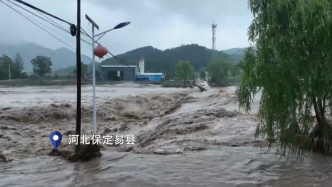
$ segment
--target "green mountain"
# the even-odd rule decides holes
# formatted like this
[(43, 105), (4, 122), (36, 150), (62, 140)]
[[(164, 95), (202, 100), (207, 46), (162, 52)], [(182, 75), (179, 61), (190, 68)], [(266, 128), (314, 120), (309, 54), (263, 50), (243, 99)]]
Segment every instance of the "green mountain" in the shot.
[(237, 54), (241, 53), (245, 51), (245, 48), (233, 48), (225, 50), (224, 51), (225, 53), (230, 54)]
[[(54, 66), (53, 65), (53, 69), (57, 69), (66, 68), (69, 66), (75, 66), (76, 62), (76, 53), (73, 51), (67, 48), (63, 47), (55, 50), (47, 48), (31, 42), (23, 42), (25, 43), (15, 44), (1, 44), (0, 42), (0, 55), (6, 55), (12, 58), (14, 58), (16, 53), (18, 53), (22, 56), (24, 63), (25, 71), (28, 72), (32, 72), (32, 66), (30, 62), (32, 59), (39, 55), (50, 57)], [(90, 61), (93, 61), (88, 57), (83, 55), (82, 57), (82, 61), (87, 64), (92, 62)]]
[[(191, 44), (189, 45), (182, 45), (182, 46), (164, 50), (160, 50), (149, 46), (136, 49), (117, 56), (117, 58), (126, 64), (131, 65), (138, 64), (139, 58), (144, 57), (145, 61), (145, 72), (163, 72), (172, 76), (174, 73), (176, 63), (180, 60), (189, 61), (197, 72), (205, 68), (212, 58), (212, 50), (196, 44)], [(26, 42), (18, 44), (0, 44), (0, 55), (6, 55), (14, 59), (16, 53), (19, 53), (23, 58), (25, 70), (27, 72), (32, 72), (32, 66), (30, 62), (32, 59), (39, 55), (50, 57), (54, 66), (55, 73), (62, 74), (72, 74), (72, 72), (75, 68), (76, 64), (76, 53), (68, 48), (61, 48), (54, 50), (47, 48), (31, 42)], [(245, 48), (235, 48), (222, 51), (215, 51), (216, 58), (225, 58), (232, 62), (236, 63), (244, 57)], [(88, 57), (83, 55), (82, 58), (83, 63), (87, 64), (90, 72), (92, 69), (92, 60)], [(100, 65), (111, 64), (122, 64), (114, 58), (110, 58), (103, 61)], [(98, 62), (96, 62), (96, 68), (98, 71), (100, 67)]]
[[(117, 56), (117, 58), (121, 60), (125, 63), (129, 65), (133, 65), (138, 64), (139, 59), (144, 56), (145, 62), (145, 72), (163, 72), (172, 76), (174, 72), (176, 64), (179, 60), (188, 61), (191, 63), (196, 71), (199, 71), (206, 67), (212, 58), (212, 54), (213, 50), (207, 48), (196, 44), (189, 45), (183, 45), (179, 47), (164, 50), (164, 51), (149, 46), (136, 49)], [(225, 58), (232, 62), (236, 63), (243, 59), (244, 53), (239, 51), (235, 51), (234, 53), (230, 53), (226, 50), (227, 51), (215, 51), (216, 58)], [(101, 65), (117, 64), (121, 64), (119, 61), (113, 58), (110, 58), (103, 61)]]

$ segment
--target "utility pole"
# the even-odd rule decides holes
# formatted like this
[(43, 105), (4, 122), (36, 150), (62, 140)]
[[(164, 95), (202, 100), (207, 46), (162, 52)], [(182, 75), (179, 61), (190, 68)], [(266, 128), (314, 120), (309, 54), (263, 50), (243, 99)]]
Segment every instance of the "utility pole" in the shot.
[(96, 96), (95, 73), (95, 56), (94, 52), (95, 40), (94, 28), (96, 27), (97, 30), (99, 30), (99, 26), (87, 15), (86, 14), (86, 19), (91, 23), (92, 27), (92, 55), (93, 77), (93, 134), (96, 135)]
[(77, 63), (76, 61), (77, 71), (77, 106), (76, 125), (76, 135), (78, 135), (78, 143), (75, 148), (75, 152), (78, 153), (80, 150), (80, 145), (81, 125), (81, 45), (80, 41), (81, 21), (81, 0), (77, 0), (77, 15), (76, 42), (76, 55)]

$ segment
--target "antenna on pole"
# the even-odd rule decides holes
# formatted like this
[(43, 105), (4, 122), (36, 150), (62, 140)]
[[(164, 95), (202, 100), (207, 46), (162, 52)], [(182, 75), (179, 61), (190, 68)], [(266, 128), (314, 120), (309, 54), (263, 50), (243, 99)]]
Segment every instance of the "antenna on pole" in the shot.
[(214, 60), (215, 56), (215, 49), (216, 51), (215, 47), (216, 35), (215, 37), (216, 32), (217, 24), (214, 24), (213, 22), (212, 27), (212, 51), (213, 49), (212, 54), (212, 60)]

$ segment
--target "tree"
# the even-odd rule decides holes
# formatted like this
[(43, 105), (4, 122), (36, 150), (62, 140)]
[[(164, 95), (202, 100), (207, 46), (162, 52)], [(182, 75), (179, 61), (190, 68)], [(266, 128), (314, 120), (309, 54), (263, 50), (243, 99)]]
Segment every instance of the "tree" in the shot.
[(204, 70), (200, 72), (200, 77), (203, 81), (206, 77), (206, 74)]
[[(100, 77), (100, 74), (98, 70), (95, 70), (95, 77), (98, 77), (96, 78)], [(91, 69), (89, 72), (89, 75), (93, 76), (91, 75), (93, 75), (93, 71)], [(76, 69), (75, 68), (75, 70), (76, 70)], [(75, 72), (76, 74), (76, 71)], [(82, 70), (82, 72), (83, 72), (83, 71)]]
[[(88, 72), (88, 65), (83, 63), (82, 61), (81, 64), (81, 77), (85, 76)], [(77, 74), (77, 69), (76, 67), (73, 71), (73, 73)], [(96, 76), (97, 78), (97, 73)], [(92, 74), (92, 71), (91, 72)]]
[[(294, 158), (302, 158), (303, 152), (316, 143), (310, 141), (310, 137), (320, 141), (322, 145), (320, 151), (331, 154), (331, 133), (330, 122), (326, 119), (327, 112), (331, 110), (332, 88), (332, 64), (331, 57), (332, 53), (331, 30), (332, 22), (331, 2), (327, 0), (301, 1), (276, 0), (272, 1), (249, 0), (249, 6), (254, 16), (248, 32), (249, 40), (256, 43), (257, 50), (252, 47), (246, 52), (244, 63), (240, 65), (244, 70), (241, 84), (237, 91), (240, 106), (249, 112), (253, 96), (260, 90), (262, 95), (260, 103), (259, 116), (259, 122), (256, 133), (256, 137), (262, 136), (278, 143), (278, 153), (285, 155), (299, 155)], [(312, 109), (314, 109), (316, 125), (314, 131), (310, 132), (312, 125)]]
[[(13, 62), (11, 58), (6, 55), (3, 55), (3, 57), (0, 57), (0, 79), (4, 80), (7, 79), (12, 78), (13, 66)], [(10, 75), (9, 77), (9, 72), (9, 70), (11, 74)]]
[(13, 62), (13, 68), (12, 77), (15, 78), (22, 78), (22, 74), (24, 70), (24, 65), (22, 57), (17, 53)]
[(195, 74), (193, 66), (187, 61), (178, 61), (178, 62), (175, 68), (175, 73), (177, 78), (184, 81), (184, 87), (186, 84), (186, 80), (187, 82), (190, 78), (194, 78)]
[(222, 59), (217, 59), (209, 63), (208, 68), (207, 66), (208, 73), (211, 78), (211, 80), (219, 85), (226, 85), (226, 78), (229, 77), (229, 72), (232, 65), (231, 64), (228, 60), (221, 58)]
[(51, 58), (44, 56), (38, 56), (31, 60), (31, 62), (33, 66), (33, 72), (39, 76), (42, 77), (48, 74), (52, 71), (52, 67), (51, 69), (52, 63)]
[(233, 64), (232, 66), (231, 64), (230, 70), (230, 74), (232, 77), (236, 77), (240, 75), (240, 69), (239, 64)]

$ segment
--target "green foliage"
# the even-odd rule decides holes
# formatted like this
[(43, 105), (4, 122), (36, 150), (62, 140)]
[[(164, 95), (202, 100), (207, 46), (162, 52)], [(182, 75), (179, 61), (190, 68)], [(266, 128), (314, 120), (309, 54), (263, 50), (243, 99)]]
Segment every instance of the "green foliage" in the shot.
[(332, 95), (332, 68), (331, 53), (332, 46), (331, 39), (332, 17), (331, 0), (317, 0), (313, 1), (301, 0), (294, 1), (284, 0), (270, 0), (266, 1), (256, 0), (249, 0), (249, 6), (254, 16), (254, 19), (248, 30), (249, 40), (256, 43), (257, 51), (251, 47), (246, 53), (244, 63), (239, 64), (244, 72), (237, 92), (240, 106), (249, 112), (253, 96), (260, 90), (262, 95), (260, 103), (259, 116), (260, 121), (257, 128), (256, 137), (261, 136), (266, 137), (271, 140), (278, 140), (278, 152), (283, 155), (291, 155), (295, 154), (302, 159), (303, 150), (309, 146), (303, 146), (310, 136), (309, 132), (312, 125), (311, 109), (314, 108), (318, 128), (317, 135), (323, 142), (325, 152), (331, 152), (331, 144), (328, 138), (330, 134), (329, 126), (326, 116)]
[[(96, 77), (100, 77), (100, 74), (98, 70), (95, 70), (95, 75)], [(93, 71), (91, 70), (89, 70), (88, 74), (92, 76), (93, 75)], [(76, 70), (76, 69), (75, 68), (75, 70)], [(75, 72), (76, 74), (76, 71)]]
[(23, 79), (27, 78), (27, 76), (26, 72), (22, 72), (24, 71), (24, 64), (22, 59), (20, 55), (18, 54), (16, 54), (14, 61), (9, 57), (5, 55), (2, 56), (4, 57), (0, 57), (0, 80), (4, 80), (9, 79), (9, 67), (10, 69), (10, 78), (13, 79)]
[(50, 58), (45, 56), (38, 56), (31, 60), (31, 64), (33, 65), (33, 72), (39, 76), (41, 77), (45, 76), (45, 75), (50, 73), (52, 70), (51, 65), (52, 67), (52, 62)]
[(24, 63), (22, 57), (18, 54), (16, 54), (13, 62), (13, 71), (10, 73), (12, 73), (12, 77), (15, 78), (23, 78), (27, 75), (23, 74), (24, 68)]
[(190, 79), (194, 79), (195, 77), (194, 73), (195, 74), (193, 66), (187, 61), (179, 61), (176, 66), (175, 71), (175, 72), (177, 79), (185, 81), (184, 82), (184, 87), (187, 81)]
[(95, 76), (98, 77), (100, 77), (101, 76), (99, 72), (99, 71), (96, 70), (95, 72)]
[(240, 74), (241, 76), (241, 71), (239, 70), (241, 70), (239, 66), (239, 64), (232, 64), (229, 71), (230, 71), (230, 76), (235, 77), (239, 76)]
[[(81, 64), (81, 75), (82, 77), (88, 73), (88, 65), (83, 63), (82, 61)], [(73, 71), (74, 74), (77, 74), (77, 69), (75, 66), (75, 69)], [(97, 78), (97, 73), (96, 76)], [(92, 71), (91, 72), (92, 74)]]
[(13, 69), (13, 62), (11, 58), (5, 55), (2, 56), (4, 57), (0, 57), (0, 79), (4, 80), (5, 79), (9, 79), (9, 68), (11, 73)]
[(201, 71), (200, 73), (200, 77), (203, 81), (206, 77), (206, 75), (205, 71)]
[(232, 64), (226, 59), (221, 58), (213, 61), (208, 65), (207, 69), (209, 77), (210, 78), (212, 79), (212, 82), (214, 82), (218, 84), (219, 85), (225, 85), (226, 78), (230, 76), (229, 73), (232, 66)]

